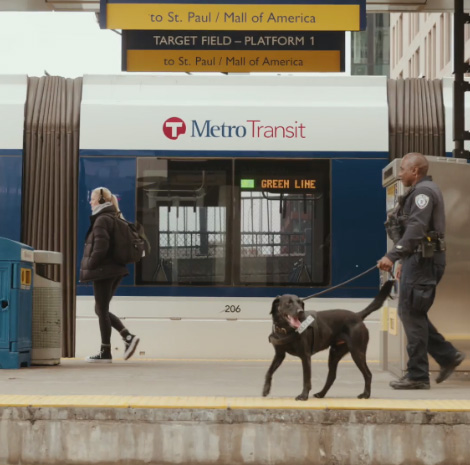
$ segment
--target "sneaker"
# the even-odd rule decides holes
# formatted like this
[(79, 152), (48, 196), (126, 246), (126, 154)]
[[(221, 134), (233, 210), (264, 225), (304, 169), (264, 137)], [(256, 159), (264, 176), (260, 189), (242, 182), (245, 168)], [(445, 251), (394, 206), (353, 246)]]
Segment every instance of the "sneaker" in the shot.
[(91, 356), (85, 357), (85, 361), (89, 363), (112, 363), (112, 356), (110, 352), (108, 351), (101, 350), (98, 354)]
[(436, 383), (440, 383), (444, 381), (454, 372), (455, 368), (461, 364), (465, 358), (465, 354), (461, 352), (457, 352), (454, 359), (450, 364), (443, 366), (441, 366), (440, 372), (437, 378), (436, 379)]
[(129, 334), (125, 339), (124, 337), (125, 347), (124, 356), (124, 360), (128, 360), (134, 353), (140, 340), (137, 336)]
[(424, 389), (422, 390), (430, 389), (430, 385), (429, 381), (423, 380), (414, 380), (404, 377), (398, 380), (394, 380), (389, 383), (390, 387), (397, 390), (403, 390)]

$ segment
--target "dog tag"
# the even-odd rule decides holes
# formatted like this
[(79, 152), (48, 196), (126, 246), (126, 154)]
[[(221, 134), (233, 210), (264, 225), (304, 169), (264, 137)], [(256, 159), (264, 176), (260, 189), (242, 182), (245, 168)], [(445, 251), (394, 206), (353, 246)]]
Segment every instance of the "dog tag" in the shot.
[(312, 323), (313, 323), (314, 319), (310, 314), (301, 324), (297, 329), (296, 331), (300, 334)]

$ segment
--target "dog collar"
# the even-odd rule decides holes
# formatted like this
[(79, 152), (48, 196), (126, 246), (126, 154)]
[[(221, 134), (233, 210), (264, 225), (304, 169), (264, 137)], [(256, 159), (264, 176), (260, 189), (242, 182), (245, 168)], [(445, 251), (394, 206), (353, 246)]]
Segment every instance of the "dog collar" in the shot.
[(272, 332), (269, 336), (268, 341), (274, 345), (283, 345), (288, 344), (292, 342), (297, 339), (299, 335), (296, 330), (288, 331), (288, 329), (278, 326), (273, 323), (272, 328)]
[(289, 333), (285, 336), (279, 336), (279, 334), (274, 333), (270, 334), (268, 339), (270, 343), (276, 346), (277, 345), (283, 345), (291, 343), (299, 338), (299, 334), (294, 331)]
[(282, 327), (276, 326), (278, 325), (273, 324), (272, 331), (273, 333), (282, 334), (287, 334), (287, 329)]

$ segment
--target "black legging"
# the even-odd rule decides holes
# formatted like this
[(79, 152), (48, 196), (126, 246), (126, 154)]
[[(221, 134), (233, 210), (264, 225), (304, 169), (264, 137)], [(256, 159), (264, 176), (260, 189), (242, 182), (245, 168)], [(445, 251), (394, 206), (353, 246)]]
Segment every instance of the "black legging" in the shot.
[(93, 285), (95, 301), (95, 312), (99, 319), (99, 323), (101, 336), (101, 342), (106, 345), (110, 345), (112, 327), (113, 328), (120, 332), (125, 329), (125, 328), (120, 319), (109, 311), (109, 305), (116, 289), (121, 281), (122, 277), (118, 277), (94, 281), (93, 280)]

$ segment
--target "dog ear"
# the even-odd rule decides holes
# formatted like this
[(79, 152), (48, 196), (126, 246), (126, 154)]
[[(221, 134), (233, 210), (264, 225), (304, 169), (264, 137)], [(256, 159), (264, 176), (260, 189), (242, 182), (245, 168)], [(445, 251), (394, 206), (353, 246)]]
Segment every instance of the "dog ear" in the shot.
[(279, 304), (280, 300), (280, 296), (277, 296), (274, 300), (272, 304), (272, 306), (270, 314), (272, 315), (277, 312), (277, 311)]

